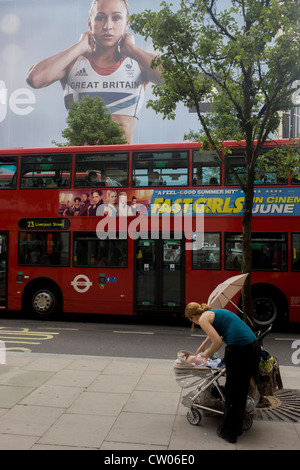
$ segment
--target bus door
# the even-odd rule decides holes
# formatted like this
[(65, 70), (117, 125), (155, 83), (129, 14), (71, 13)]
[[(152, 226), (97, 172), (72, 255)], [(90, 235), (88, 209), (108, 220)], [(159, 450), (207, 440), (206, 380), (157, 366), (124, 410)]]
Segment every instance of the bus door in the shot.
[(6, 309), (7, 287), (7, 271), (8, 249), (8, 234), (5, 232), (0, 232), (0, 309)]
[(141, 239), (136, 241), (135, 246), (135, 255), (136, 263), (134, 284), (135, 300), (135, 307), (136, 311), (148, 311), (161, 312), (166, 311), (182, 312), (184, 309), (184, 252), (182, 240), (171, 239), (145, 240)]

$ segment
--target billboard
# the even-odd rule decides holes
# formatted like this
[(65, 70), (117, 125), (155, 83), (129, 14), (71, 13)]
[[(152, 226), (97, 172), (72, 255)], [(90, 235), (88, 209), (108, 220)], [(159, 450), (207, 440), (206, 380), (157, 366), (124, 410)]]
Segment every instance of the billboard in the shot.
[[(201, 215), (210, 216), (242, 216), (245, 197), (243, 190), (234, 188), (226, 189), (197, 188), (193, 189), (133, 189), (129, 190), (109, 189), (66, 190), (59, 192), (59, 211), (57, 216), (62, 217), (79, 216), (154, 216), (158, 215), (189, 216)], [(297, 187), (291, 188), (270, 189), (264, 188), (255, 189), (253, 203), (253, 213), (257, 216), (275, 215), (288, 216), (300, 216), (300, 198), (299, 191)]]
[[(0, 144), (1, 148), (20, 147), (50, 147), (54, 145), (51, 141), (64, 142), (61, 133), (66, 127), (67, 109), (70, 101), (77, 99), (87, 93), (101, 96), (115, 119), (127, 128), (132, 143), (154, 143), (182, 141), (185, 132), (199, 127), (196, 115), (183, 106), (179, 104), (176, 120), (167, 121), (146, 106), (147, 102), (152, 96), (152, 83), (157, 82), (158, 77), (151, 74), (145, 61), (154, 54), (152, 42), (132, 33), (126, 17), (122, 26), (120, 18), (108, 12), (105, 20), (108, 5), (115, 10), (111, 13), (124, 12), (125, 0), (99, 0), (91, 11), (91, 0), (0, 0)], [(146, 9), (157, 11), (160, 7), (161, 0), (129, 0), (129, 14), (139, 13)], [(124, 27), (123, 42), (119, 42), (115, 64), (111, 64), (111, 57), (102, 53), (100, 41), (108, 50), (114, 39), (115, 29)], [(105, 29), (104, 37), (97, 40), (100, 26)], [(174, 0), (174, 8), (179, 5), (179, 0)], [(64, 60), (63, 67), (58, 61)], [(109, 25), (109, 17), (114, 24)]]

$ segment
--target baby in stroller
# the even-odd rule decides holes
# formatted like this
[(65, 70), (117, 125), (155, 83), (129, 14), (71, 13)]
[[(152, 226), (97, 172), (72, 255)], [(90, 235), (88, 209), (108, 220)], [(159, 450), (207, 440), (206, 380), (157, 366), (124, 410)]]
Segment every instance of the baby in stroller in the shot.
[(222, 367), (224, 365), (223, 364), (222, 360), (218, 358), (214, 359), (208, 359), (202, 354), (201, 353), (196, 355), (197, 354), (188, 353), (188, 354), (185, 359), (188, 363), (195, 365), (202, 366), (207, 366), (213, 369)]

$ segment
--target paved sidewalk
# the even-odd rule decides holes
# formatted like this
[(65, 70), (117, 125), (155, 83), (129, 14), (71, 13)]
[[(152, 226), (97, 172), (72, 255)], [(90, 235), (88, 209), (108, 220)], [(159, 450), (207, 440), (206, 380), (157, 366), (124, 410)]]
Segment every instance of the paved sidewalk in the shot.
[[(37, 354), (7, 353), (6, 364), (0, 366), (0, 449), (30, 449), (34, 450), (83, 449), (98, 449), (107, 451), (120, 450), (151, 450), (155, 451), (178, 450), (206, 450), (213, 449), (244, 450), (263, 449), (267, 450), (300, 449), (300, 423), (255, 420), (251, 429), (239, 437), (237, 444), (230, 444), (217, 437), (216, 430), (221, 418), (204, 416), (199, 426), (190, 425), (186, 418), (187, 409), (181, 404), (181, 393), (186, 394), (187, 390), (182, 391), (176, 382), (173, 367), (174, 361), (167, 360), (60, 355), (52, 354)], [(300, 389), (300, 367), (281, 367), (284, 388)]]

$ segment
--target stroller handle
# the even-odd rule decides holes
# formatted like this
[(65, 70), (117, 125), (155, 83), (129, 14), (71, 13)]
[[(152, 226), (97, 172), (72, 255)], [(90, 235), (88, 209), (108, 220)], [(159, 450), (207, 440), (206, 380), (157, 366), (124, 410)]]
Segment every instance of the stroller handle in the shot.
[(265, 330), (261, 335), (260, 332), (256, 333), (257, 338), (260, 343), (268, 334), (269, 334), (272, 329), (273, 325), (271, 323), (267, 330)]

